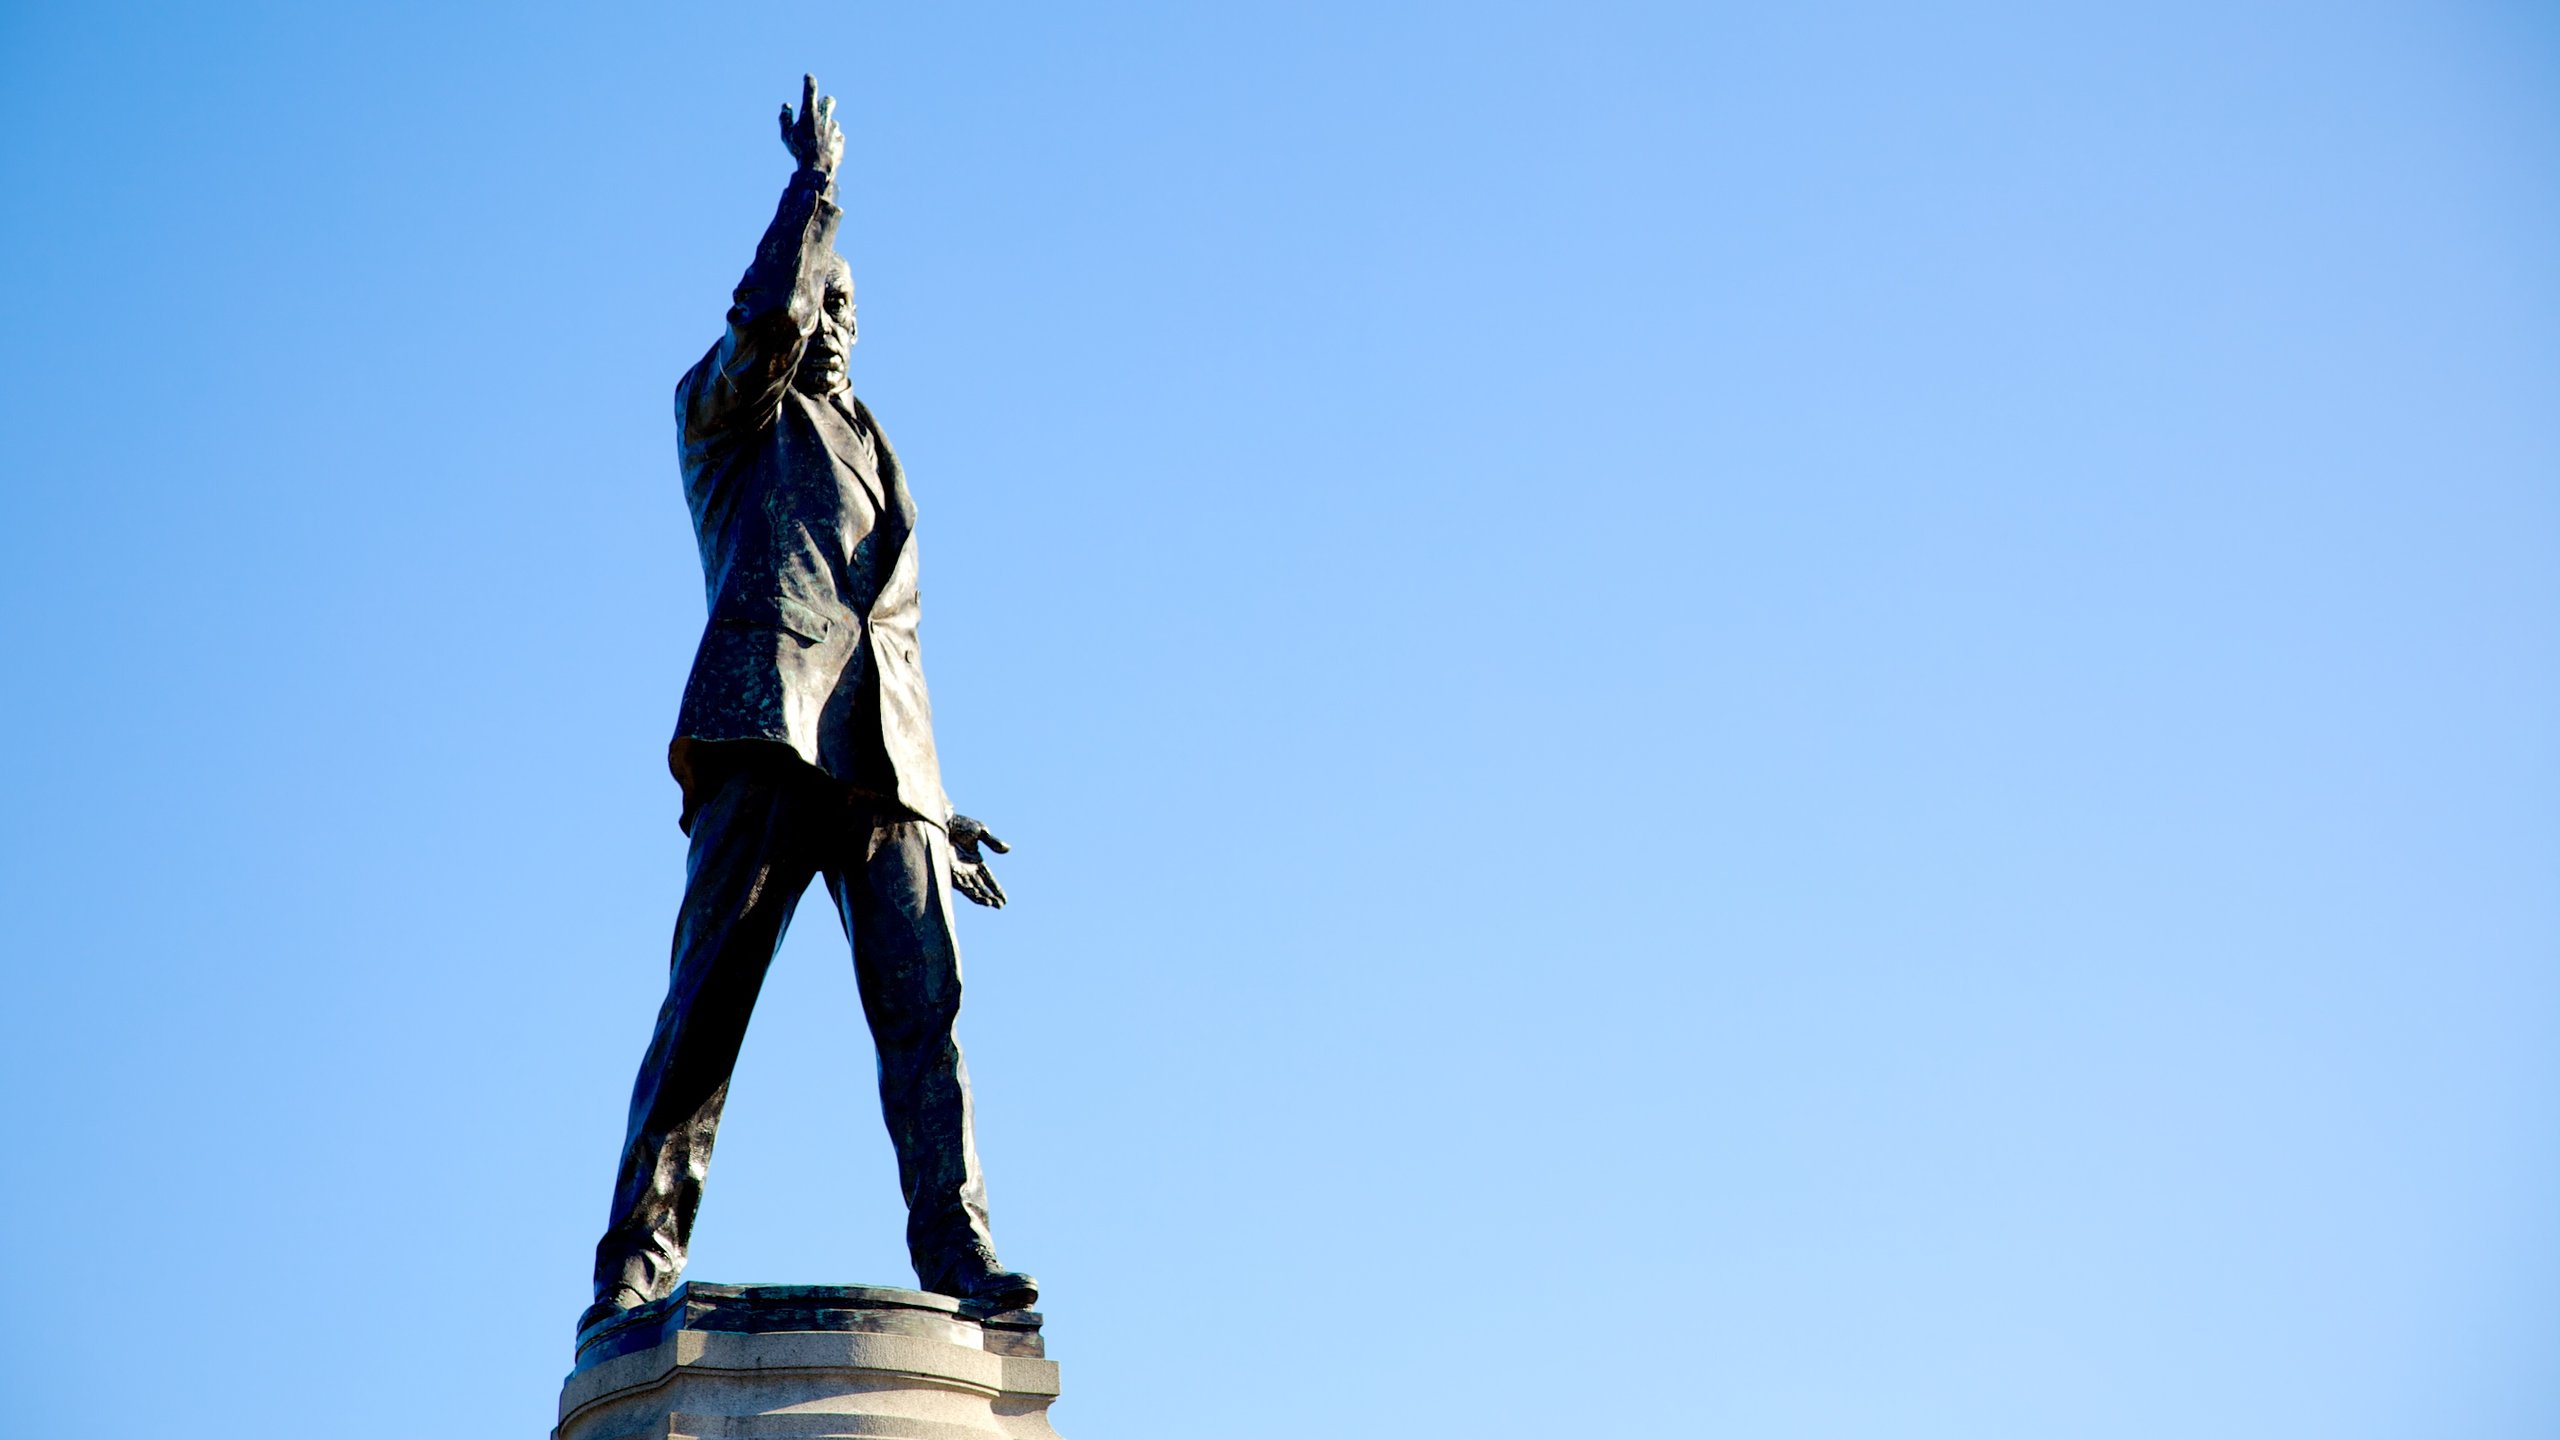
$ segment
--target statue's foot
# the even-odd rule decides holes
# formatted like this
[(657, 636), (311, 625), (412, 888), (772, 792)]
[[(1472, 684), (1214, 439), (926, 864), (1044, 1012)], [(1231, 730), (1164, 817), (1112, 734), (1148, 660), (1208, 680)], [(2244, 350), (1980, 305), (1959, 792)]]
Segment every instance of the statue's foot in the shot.
[(577, 1333), (582, 1336), (591, 1329), (645, 1303), (645, 1298), (635, 1289), (626, 1285), (617, 1285), (584, 1311), (577, 1322)]
[(991, 1314), (1006, 1311), (1028, 1309), (1037, 1303), (1039, 1292), (1037, 1281), (1029, 1274), (995, 1269), (991, 1262), (982, 1262), (976, 1265), (965, 1266), (938, 1282), (928, 1286), (929, 1290), (958, 1299), (969, 1309)]

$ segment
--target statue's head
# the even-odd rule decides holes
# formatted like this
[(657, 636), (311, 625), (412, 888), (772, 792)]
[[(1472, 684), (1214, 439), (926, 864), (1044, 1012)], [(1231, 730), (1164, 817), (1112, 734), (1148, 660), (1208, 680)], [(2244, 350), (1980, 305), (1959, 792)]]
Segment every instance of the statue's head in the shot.
[(848, 264), (839, 256), (831, 256), (818, 325), (810, 338), (792, 383), (804, 393), (823, 396), (846, 388), (846, 359), (857, 338), (854, 285)]

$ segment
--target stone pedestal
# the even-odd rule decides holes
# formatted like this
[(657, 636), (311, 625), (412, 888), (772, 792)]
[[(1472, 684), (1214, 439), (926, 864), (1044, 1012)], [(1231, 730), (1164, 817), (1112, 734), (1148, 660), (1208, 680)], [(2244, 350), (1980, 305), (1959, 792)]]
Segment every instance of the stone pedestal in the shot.
[(563, 1385), (554, 1440), (1057, 1440), (1045, 1414), (1058, 1392), (1058, 1366), (1044, 1357), (1038, 1313), (1027, 1311), (978, 1316), (948, 1297), (917, 1291), (869, 1286), (733, 1286), (688, 1283), (666, 1299), (630, 1312), (580, 1335), (576, 1363)]

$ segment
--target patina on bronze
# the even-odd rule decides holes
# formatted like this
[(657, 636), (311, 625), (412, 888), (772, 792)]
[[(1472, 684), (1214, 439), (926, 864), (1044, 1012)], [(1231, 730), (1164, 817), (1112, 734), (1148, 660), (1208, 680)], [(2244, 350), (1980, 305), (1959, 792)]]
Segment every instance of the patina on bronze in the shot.
[(1005, 899), (980, 851), (1008, 849), (978, 822), (952, 812), (941, 784), (918, 648), (916, 512), (903, 470), (870, 410), (847, 388), (846, 357), (857, 336), (851, 277), (832, 247), (840, 216), (833, 185), (844, 139), (812, 76), (781, 130), (798, 167), (735, 295), (723, 336), (678, 384), (675, 407), (681, 470), (704, 569), (709, 613), (668, 754), (691, 847), (666, 996), (635, 1084), (609, 1224), (595, 1252), (594, 1303), (578, 1322), (581, 1333), (676, 1289), (733, 1066), (763, 978), (804, 889), (822, 875), (852, 946), (859, 991), (877, 1052), (880, 1096), (908, 1209), (908, 1249), (921, 1286), (988, 1313), (1031, 1305), (1037, 1285), (996, 1261), (972, 1130), (969, 1084), (953, 1028), (962, 994), (952, 895), (999, 907)]

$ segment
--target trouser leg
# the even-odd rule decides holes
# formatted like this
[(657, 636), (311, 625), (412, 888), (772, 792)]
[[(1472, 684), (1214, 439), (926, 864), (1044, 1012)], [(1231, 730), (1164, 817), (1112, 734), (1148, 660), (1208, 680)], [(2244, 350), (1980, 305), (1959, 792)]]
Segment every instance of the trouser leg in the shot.
[(877, 1052), (880, 1096), (909, 1213), (908, 1246), (920, 1283), (934, 1289), (995, 1268), (983, 1178), (974, 1146), (970, 1090), (955, 1030), (961, 995), (960, 959), (953, 925), (949, 843), (940, 828), (918, 821), (876, 823), (864, 851), (826, 874), (852, 945), (859, 990)]
[(796, 789), (759, 770), (729, 776), (695, 818), (683, 901), (673, 940), (669, 988), (634, 1086), (609, 1226), (597, 1247), (594, 1282), (600, 1301), (624, 1285), (651, 1301), (671, 1292), (680, 1276), (730, 1077), (761, 985), (800, 895), (816, 870), (807, 836), (808, 802)]

